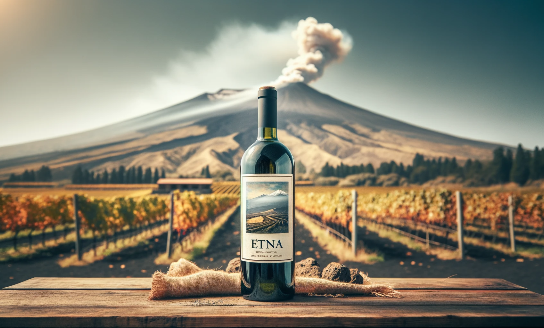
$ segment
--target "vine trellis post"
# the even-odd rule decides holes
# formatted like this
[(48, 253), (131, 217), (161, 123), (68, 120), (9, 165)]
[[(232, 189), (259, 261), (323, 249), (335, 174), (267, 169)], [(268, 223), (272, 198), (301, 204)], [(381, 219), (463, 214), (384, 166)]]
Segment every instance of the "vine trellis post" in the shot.
[(170, 195), (170, 212), (168, 233), (167, 246), (167, 258), (171, 258), (172, 247), (171, 246), (173, 227), (174, 207), (174, 201), (175, 195), (173, 191)]
[(462, 261), (464, 258), (464, 250), (463, 229), (463, 203), (462, 194), (460, 191), (456, 191), (456, 199), (457, 221), (458, 241), (458, 245), (459, 257)]
[(75, 248), (75, 252), (77, 255), (77, 259), (81, 261), (82, 255), (81, 251), (80, 238), (80, 234), (81, 224), (80, 219), (77, 213), (78, 213), (78, 195), (74, 193), (73, 198), (74, 217), (75, 229), (76, 237)]
[(353, 202), (352, 209), (352, 247), (353, 255), (356, 256), (357, 254), (357, 192), (354, 188), (352, 191)]
[(513, 196), (509, 194), (508, 200), (508, 204), (509, 224), (509, 234), (511, 250), (512, 252), (516, 252), (515, 238), (514, 229), (514, 211)]

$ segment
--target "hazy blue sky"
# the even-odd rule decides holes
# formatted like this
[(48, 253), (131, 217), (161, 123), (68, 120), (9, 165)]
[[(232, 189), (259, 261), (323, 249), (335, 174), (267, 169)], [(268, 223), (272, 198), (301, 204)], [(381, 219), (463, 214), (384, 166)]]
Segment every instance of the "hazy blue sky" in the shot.
[(322, 79), (311, 85), (320, 91), (369, 110), (414, 124), (459, 136), (513, 145), (522, 142), (525, 147), (544, 146), (544, 1), (204, 1), (38, 1), (0, 0), (0, 146), (77, 132), (124, 120), (189, 98), (205, 91), (215, 91), (220, 88), (243, 88), (272, 81), (279, 75), (287, 60), (297, 54), (296, 44), (290, 34), (298, 21), (312, 15), (320, 22), (327, 22), (347, 33), (353, 39), (353, 49), (344, 62), (328, 67)]

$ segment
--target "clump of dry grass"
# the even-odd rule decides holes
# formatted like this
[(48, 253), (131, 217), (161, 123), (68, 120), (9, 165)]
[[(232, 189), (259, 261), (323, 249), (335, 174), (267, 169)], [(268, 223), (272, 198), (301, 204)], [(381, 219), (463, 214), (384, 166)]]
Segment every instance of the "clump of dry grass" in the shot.
[(377, 253), (368, 251), (364, 249), (358, 249), (357, 255), (354, 255), (351, 248), (344, 243), (333, 236), (316, 224), (304, 213), (300, 211), (296, 211), (296, 220), (300, 223), (307, 229), (316, 240), (321, 247), (337, 257), (341, 263), (350, 261), (371, 264), (383, 261), (383, 257)]
[(164, 233), (167, 229), (167, 225), (154, 228), (148, 231), (144, 231), (134, 237), (119, 238), (115, 244), (115, 248), (111, 250), (110, 243), (106, 246), (104, 242), (100, 245), (96, 246), (96, 256), (94, 250), (92, 249), (82, 254), (82, 260), (77, 260), (77, 254), (74, 254), (68, 257), (58, 260), (57, 263), (63, 268), (74, 266), (85, 266), (103, 259), (107, 256), (118, 253), (125, 249), (137, 246), (141, 243), (145, 243), (148, 239), (156, 237)]
[[(544, 247), (538, 245), (533, 246), (535, 247), (526, 248), (518, 246), (516, 252), (512, 252), (510, 245), (507, 245), (499, 243), (493, 243), (489, 241), (483, 241), (479, 238), (465, 236), (463, 239), (466, 245), (467, 244), (484, 247), (500, 252), (506, 255), (513, 256), (522, 256), (528, 258), (544, 258)], [(518, 237), (515, 238), (518, 239)]]
[(425, 251), (427, 254), (436, 256), (438, 258), (444, 260), (453, 260), (459, 258), (459, 252), (441, 248), (434, 248), (432, 247), (426, 250), (424, 245), (406, 236), (400, 234), (394, 231), (387, 230), (381, 229), (376, 224), (371, 223), (369, 224), (365, 224), (365, 228), (370, 231), (377, 233), (379, 237), (388, 239), (394, 242), (397, 242), (404, 245), (409, 248), (416, 251)]
[[(520, 256), (528, 258), (544, 258), (544, 241), (537, 241), (521, 236), (515, 236), (517, 241), (536, 243), (533, 247), (517, 246), (517, 252), (512, 252), (509, 244), (493, 242), (474, 237), (468, 237), (466, 234), (463, 239), (465, 244), (481, 247), (494, 250), (508, 256)], [(376, 232), (380, 237), (389, 239), (393, 241), (403, 244), (411, 249), (418, 251), (425, 251), (427, 254), (434, 255), (443, 260), (458, 259), (459, 255), (457, 251), (450, 250), (436, 247), (432, 247), (426, 251), (424, 245), (410, 238), (393, 231), (385, 230), (380, 228), (373, 223), (369, 223), (365, 220), (365, 227), (370, 231)], [(448, 239), (454, 242), (458, 242), (457, 234), (449, 234)], [(503, 238), (508, 234), (500, 231), (499, 236), (501, 233)], [(417, 230), (424, 232), (423, 228)]]

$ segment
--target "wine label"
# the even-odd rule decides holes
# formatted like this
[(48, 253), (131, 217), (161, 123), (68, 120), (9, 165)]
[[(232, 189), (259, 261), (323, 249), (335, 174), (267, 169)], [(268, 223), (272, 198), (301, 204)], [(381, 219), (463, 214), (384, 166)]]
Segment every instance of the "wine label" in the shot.
[(293, 175), (273, 174), (263, 174), (253, 175), (242, 175), (241, 180), (241, 257), (243, 261), (268, 263), (293, 261), (294, 253), (293, 243), (294, 219), (293, 215), (294, 209), (294, 196)]

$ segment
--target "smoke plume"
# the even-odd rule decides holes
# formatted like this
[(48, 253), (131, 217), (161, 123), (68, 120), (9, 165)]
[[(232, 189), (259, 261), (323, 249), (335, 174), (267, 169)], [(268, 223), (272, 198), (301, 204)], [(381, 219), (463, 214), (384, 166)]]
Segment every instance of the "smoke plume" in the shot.
[(323, 75), (325, 67), (335, 61), (341, 61), (348, 54), (352, 47), (352, 42), (349, 35), (344, 35), (340, 30), (335, 28), (330, 23), (318, 23), (314, 17), (309, 17), (305, 20), (300, 20), (297, 29), (291, 33), (298, 45), (298, 57), (289, 59), (286, 66), (282, 71), (282, 75), (272, 84), (278, 84), (298, 82), (310, 83), (317, 80)]

